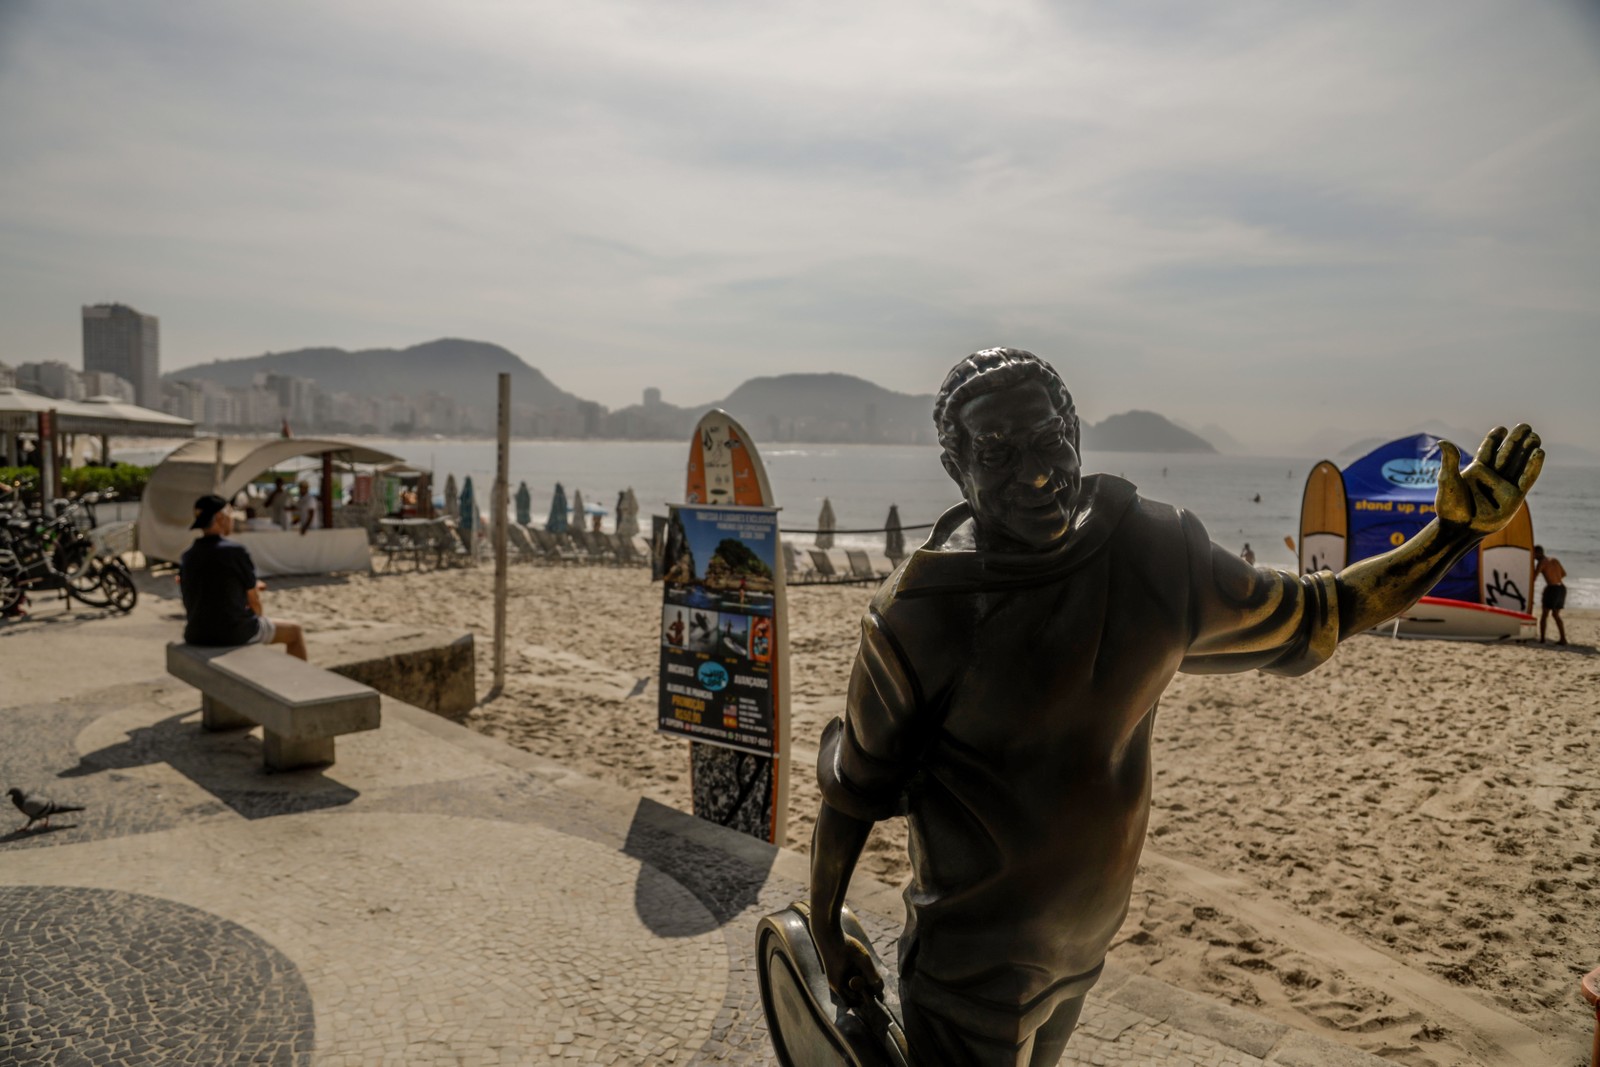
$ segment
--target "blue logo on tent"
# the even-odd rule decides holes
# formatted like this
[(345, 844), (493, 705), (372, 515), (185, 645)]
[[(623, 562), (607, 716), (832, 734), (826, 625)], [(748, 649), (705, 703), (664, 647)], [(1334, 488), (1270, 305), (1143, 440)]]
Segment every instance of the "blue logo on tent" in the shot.
[(1437, 484), (1442, 463), (1437, 460), (1432, 460), (1409, 458), (1397, 458), (1384, 463), (1381, 469), (1381, 476), (1388, 482), (1396, 486), (1407, 487), (1431, 486)]
[(725, 667), (715, 661), (707, 661), (700, 666), (697, 673), (698, 680), (704, 688), (714, 692), (724, 689), (729, 684), (729, 674)]

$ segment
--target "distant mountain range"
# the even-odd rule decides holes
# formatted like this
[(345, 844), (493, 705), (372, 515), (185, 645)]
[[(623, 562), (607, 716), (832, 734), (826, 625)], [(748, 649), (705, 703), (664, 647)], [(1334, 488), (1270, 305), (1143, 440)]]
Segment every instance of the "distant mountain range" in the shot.
[(208, 380), (232, 387), (250, 387), (258, 374), (276, 374), (313, 379), (323, 391), (412, 396), (433, 392), (467, 406), (492, 406), (498, 372), (511, 373), (513, 394), (519, 402), (543, 408), (576, 408), (581, 399), (560, 389), (540, 372), (503, 347), (489, 343), (457, 339), (441, 339), (403, 349), (372, 349), (353, 351), (329, 347), (309, 348), (189, 366), (163, 376), (173, 380)]
[[(262, 375), (283, 375), (314, 380), (323, 392), (416, 398), (430, 394), (445, 397), (480, 417), (472, 426), (489, 427), (497, 373), (510, 372), (517, 409), (599, 413), (583, 422), (583, 434), (643, 439), (687, 437), (700, 414), (714, 406), (729, 411), (759, 439), (769, 441), (897, 443), (935, 443), (932, 394), (901, 394), (855, 376), (840, 374), (790, 374), (749, 379), (723, 398), (685, 407), (655, 400), (610, 411), (560, 388), (509, 350), (487, 342), (442, 339), (402, 349), (347, 350), (319, 347), (195, 365), (168, 373), (167, 380), (208, 381), (232, 388), (248, 388)], [(1082, 428), (1084, 447), (1103, 451), (1216, 452), (1211, 442), (1154, 412), (1131, 411)]]

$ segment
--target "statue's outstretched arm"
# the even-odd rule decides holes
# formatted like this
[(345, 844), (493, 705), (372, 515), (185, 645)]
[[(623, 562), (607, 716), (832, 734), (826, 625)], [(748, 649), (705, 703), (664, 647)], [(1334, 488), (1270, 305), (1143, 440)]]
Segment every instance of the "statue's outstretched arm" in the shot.
[(1338, 573), (1340, 639), (1373, 628), (1410, 607), (1484, 537), (1504, 527), (1514, 516), (1538, 476), (1544, 460), (1539, 437), (1524, 423), (1509, 431), (1499, 426), (1486, 436), (1472, 464), (1460, 470), (1460, 453), (1451, 442), (1441, 442), (1442, 459), (1436, 503), (1437, 517), (1417, 535), (1389, 553), (1359, 561)]
[(866, 948), (843, 932), (841, 918), (847, 888), (873, 824), (840, 811), (824, 801), (820, 808), (813, 836), (811, 858), (811, 917), (812, 933), (831, 987), (846, 1003), (861, 1003), (869, 989), (875, 993), (883, 984)]

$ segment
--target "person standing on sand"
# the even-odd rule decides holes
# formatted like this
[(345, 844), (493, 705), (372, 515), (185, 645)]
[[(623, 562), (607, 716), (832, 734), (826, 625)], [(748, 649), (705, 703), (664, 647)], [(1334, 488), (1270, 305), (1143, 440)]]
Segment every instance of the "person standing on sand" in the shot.
[(1558, 644), (1563, 645), (1567, 643), (1561, 612), (1564, 607), (1567, 592), (1564, 582), (1566, 572), (1558, 559), (1546, 555), (1542, 546), (1536, 544), (1533, 551), (1535, 566), (1535, 578), (1543, 578), (1546, 584), (1541, 596), (1541, 614), (1539, 628), (1539, 642), (1545, 644), (1548, 618), (1553, 614), (1558, 628)]
[(1256, 562), (1256, 558), (1254, 553), (1249, 544), (1245, 543), (1239, 557), (1249, 565), (1254, 566)]
[(214, 494), (200, 497), (194, 504), (195, 517), (190, 529), (202, 530), (202, 535), (181, 555), (179, 581), (187, 619), (183, 636), (185, 643), (207, 647), (283, 644), (290, 655), (306, 661), (307, 651), (302, 627), (298, 623), (271, 620), (263, 612), (259, 595), (266, 585), (258, 580), (247, 547), (227, 539), (233, 531), (233, 517), (225, 499)]

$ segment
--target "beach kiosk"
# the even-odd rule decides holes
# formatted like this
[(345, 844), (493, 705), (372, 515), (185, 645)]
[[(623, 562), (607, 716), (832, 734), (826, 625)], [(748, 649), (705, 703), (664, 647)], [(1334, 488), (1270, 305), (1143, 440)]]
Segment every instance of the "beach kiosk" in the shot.
[(138, 525), (138, 546), (149, 560), (177, 561), (197, 535), (190, 529), (195, 499), (212, 492), (229, 499), (265, 473), (299, 457), (320, 457), (322, 523), (302, 535), (298, 530), (238, 531), (231, 538), (248, 547), (259, 575), (310, 574), (372, 569), (368, 533), (364, 527), (333, 528), (332, 478), (335, 465), (370, 464), (377, 466), (399, 462), (396, 455), (346, 440), (303, 438), (203, 438), (194, 439), (173, 452), (152, 472), (143, 496)]
[[(1303, 498), (1299, 545), (1299, 572), (1337, 571), (1354, 562), (1386, 552), (1415, 535), (1433, 519), (1441, 460), (1440, 437), (1419, 433), (1386, 443), (1341, 469), (1324, 459), (1309, 474)], [(1451, 569), (1425, 597), (1383, 630), (1402, 636), (1500, 640), (1521, 636), (1523, 627), (1532, 627), (1533, 531), (1529, 508), (1525, 502), (1508, 527), (1489, 537)]]

